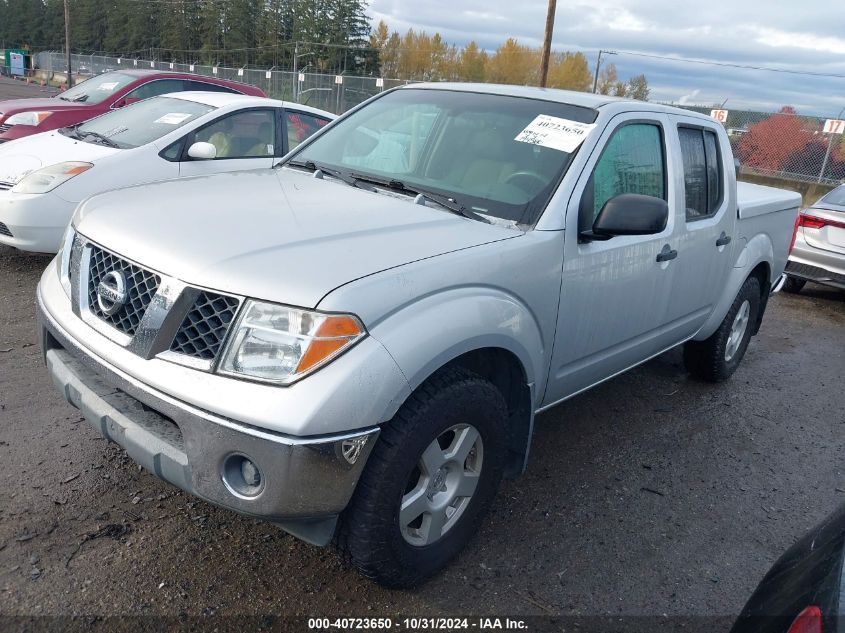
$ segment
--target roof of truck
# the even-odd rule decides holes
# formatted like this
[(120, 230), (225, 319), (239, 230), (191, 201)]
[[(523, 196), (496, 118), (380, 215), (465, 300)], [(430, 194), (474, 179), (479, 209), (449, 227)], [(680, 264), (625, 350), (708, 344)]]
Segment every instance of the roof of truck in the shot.
[(479, 83), (430, 82), (409, 84), (402, 89), (414, 88), (446, 90), (492, 94), (538, 99), (557, 102), (594, 109), (604, 108), (625, 111), (661, 112), (671, 114), (681, 114), (712, 121), (711, 117), (692, 111), (666, 105), (598, 94), (549, 88), (525, 86)]

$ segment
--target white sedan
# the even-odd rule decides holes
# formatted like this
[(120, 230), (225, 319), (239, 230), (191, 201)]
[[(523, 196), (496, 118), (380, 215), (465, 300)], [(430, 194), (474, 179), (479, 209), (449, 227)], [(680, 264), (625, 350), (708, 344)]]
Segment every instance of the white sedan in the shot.
[(301, 105), (263, 98), (215, 92), (182, 92), (152, 98), (108, 113), (80, 125), (31, 136), (0, 145), (0, 242), (26, 251), (56, 253), (62, 236), (79, 202), (93, 195), (114, 189), (180, 177), (271, 167), (280, 157), (336, 117), (331, 113)]

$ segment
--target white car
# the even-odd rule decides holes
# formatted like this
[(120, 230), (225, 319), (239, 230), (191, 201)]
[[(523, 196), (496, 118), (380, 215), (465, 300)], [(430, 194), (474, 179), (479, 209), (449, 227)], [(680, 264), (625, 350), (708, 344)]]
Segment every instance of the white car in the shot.
[(263, 98), (215, 92), (181, 92), (152, 98), (108, 113), (79, 125), (23, 138), (0, 145), (0, 242), (26, 251), (55, 253), (76, 207), (81, 201), (93, 195), (118, 188), (175, 178), (268, 167), (303, 140), (335, 118), (331, 113), (301, 105)]

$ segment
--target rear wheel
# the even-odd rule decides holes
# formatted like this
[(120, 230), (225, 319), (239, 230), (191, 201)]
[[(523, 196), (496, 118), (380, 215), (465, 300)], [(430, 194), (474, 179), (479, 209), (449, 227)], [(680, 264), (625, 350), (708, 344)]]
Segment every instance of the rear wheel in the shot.
[(506, 405), (500, 392), (484, 378), (462, 368), (451, 368), (434, 375), (412, 395), (392, 420), (384, 426), (349, 506), (341, 517), (336, 543), (342, 554), (364, 575), (390, 587), (408, 587), (416, 584), (440, 570), (461, 550), (474, 533), (496, 494), (502, 475), (506, 452), (507, 422)]
[(761, 307), (761, 298), (760, 283), (757, 277), (752, 276), (745, 281), (727, 314), (717, 330), (705, 341), (689, 341), (684, 346), (684, 364), (689, 372), (700, 379), (712, 382), (724, 381), (733, 374), (744, 356)]
[(790, 276), (787, 275), (786, 279), (784, 283), (783, 290), (790, 293), (796, 294), (800, 292), (806, 284), (806, 280)]

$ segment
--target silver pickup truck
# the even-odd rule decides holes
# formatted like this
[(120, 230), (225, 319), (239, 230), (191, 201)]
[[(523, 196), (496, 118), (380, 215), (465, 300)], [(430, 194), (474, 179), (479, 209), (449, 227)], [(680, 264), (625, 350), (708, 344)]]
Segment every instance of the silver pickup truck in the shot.
[(38, 307), (46, 362), (55, 384), (98, 430), (155, 475), (212, 503), (270, 522), (313, 544), (334, 544), (362, 573), (388, 586), (410, 586), (440, 569), (466, 544), (493, 500), (501, 479), (525, 469), (536, 414), (682, 343), (686, 367), (693, 376), (712, 382), (731, 377), (759, 326), (771, 291), (784, 270), (800, 199), (792, 193), (736, 182), (734, 161), (724, 128), (709, 118), (681, 109), (579, 93), (493, 85), (423, 84), (385, 92), (337, 120), (283, 159), (276, 168), (161, 182), (98, 195), (80, 204), (60, 251), (39, 282)]

